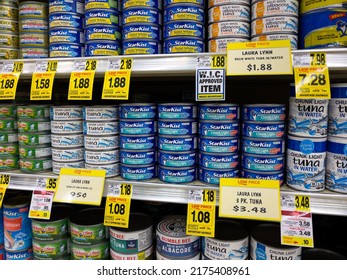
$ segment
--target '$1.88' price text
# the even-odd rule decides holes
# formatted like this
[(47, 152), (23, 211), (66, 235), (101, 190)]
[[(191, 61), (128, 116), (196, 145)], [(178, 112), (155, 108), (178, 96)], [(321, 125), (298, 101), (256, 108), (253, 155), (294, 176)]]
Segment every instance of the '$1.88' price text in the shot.
[(253, 64), (248, 64), (247, 67), (247, 71), (251, 72), (252, 71), (271, 71), (272, 69), (272, 65), (270, 64), (259, 64), (261, 65)]

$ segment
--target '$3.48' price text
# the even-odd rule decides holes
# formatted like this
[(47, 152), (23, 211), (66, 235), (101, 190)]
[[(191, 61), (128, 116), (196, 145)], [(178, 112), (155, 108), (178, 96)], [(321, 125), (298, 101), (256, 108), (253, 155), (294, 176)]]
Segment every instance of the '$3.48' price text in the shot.
[(265, 207), (253, 207), (250, 209), (246, 208), (248, 207), (243, 206), (239, 206), (235, 205), (233, 208), (233, 211), (236, 212), (248, 212), (259, 213), (257, 212), (261, 213), (265, 213), (267, 212)]

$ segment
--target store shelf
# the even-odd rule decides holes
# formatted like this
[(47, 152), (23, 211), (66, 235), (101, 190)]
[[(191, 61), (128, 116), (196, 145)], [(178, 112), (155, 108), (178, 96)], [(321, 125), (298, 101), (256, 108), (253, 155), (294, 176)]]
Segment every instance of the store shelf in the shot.
[[(190, 184), (168, 184), (156, 179), (148, 181), (134, 181), (124, 180), (119, 177), (110, 179), (106, 180), (104, 195), (105, 197), (107, 193), (107, 187), (111, 184), (116, 184), (125, 183), (133, 185), (133, 199), (146, 201), (150, 201), (174, 203), (181, 203), (186, 204), (188, 201), (188, 191), (195, 189), (212, 189), (217, 190), (217, 205), (218, 203), (218, 187), (206, 184), (199, 181), (196, 181)], [(312, 213), (330, 215), (347, 216), (347, 195), (335, 193), (328, 190), (317, 193), (311, 193), (296, 191), (292, 190), (285, 186), (281, 186), (281, 194), (286, 195), (306, 195), (310, 196), (311, 208)], [(11, 189), (30, 191), (34, 189), (38, 178), (57, 178), (57, 175), (50, 173), (41, 173), (33, 174), (23, 173), (18, 170), (16, 171), (1, 173), (11, 175), (11, 181), (9, 187)]]

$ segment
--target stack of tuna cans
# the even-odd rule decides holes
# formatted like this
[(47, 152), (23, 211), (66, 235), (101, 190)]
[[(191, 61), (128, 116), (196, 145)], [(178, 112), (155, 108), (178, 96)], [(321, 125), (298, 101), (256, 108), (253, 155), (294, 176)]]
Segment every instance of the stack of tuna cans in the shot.
[(231, 42), (245, 42), (249, 41), (250, 31), (250, 0), (209, 0), (208, 23), (208, 52), (226, 52), (227, 44)]
[(210, 104), (206, 103), (199, 106), (199, 180), (211, 184), (219, 184), (220, 178), (233, 178), (238, 177), (239, 173), (238, 164), (239, 166), (239, 126), (240, 110), (239, 105), (235, 104), (222, 103), (218, 104)]
[(14, 1), (1, 1), (0, 20), (0, 26), (1, 30), (0, 39), (0, 59), (17, 59), (19, 56), (18, 20), (18, 1), (16, 0)]
[[(17, 122), (16, 118), (12, 118), (17, 116), (17, 106), (12, 104), (3, 104), (0, 108), (0, 145), (1, 149), (0, 154), (0, 171), (4, 171), (16, 169), (19, 167), (19, 161), (18, 154), (19, 156), (18, 143), (17, 126)], [(0, 243), (1, 245), (1, 238)]]
[(251, 33), (252, 41), (283, 40), (290, 40), (292, 49), (294, 50), (298, 48), (298, 27), (299, 5), (299, 1), (295, 0), (252, 0), (251, 15)]
[(4, 235), (3, 218), (3, 211), (1, 206), (0, 211), (0, 260), (5, 260), (4, 241)]
[(49, 32), (50, 36), (49, 43), (49, 57), (79, 57), (84, 56), (85, 51), (83, 31), (84, 29), (84, 6), (83, 1), (79, 0), (70, 1), (68, 0), (49, 0)]
[(295, 86), (291, 84), (290, 95), (289, 118), (287, 146), (287, 153), (286, 182), (288, 186), (296, 190), (313, 192), (322, 191), (325, 187), (326, 150), (328, 119), (328, 111), (329, 101), (325, 99), (297, 99), (295, 95)]
[(164, 0), (164, 30), (163, 34), (164, 40), (164, 53), (200, 53), (205, 51), (205, 41), (204, 43), (205, 35), (205, 19), (204, 0), (192, 0), (194, 1), (186, 0)]
[(243, 106), (242, 141), (242, 147), (241, 164), (242, 168), (241, 172), (242, 178), (264, 179), (279, 180), (282, 184), (283, 182), (285, 158), (285, 130), (286, 108), (284, 104), (249, 104)]
[(119, 109), (117, 105), (111, 106), (89, 106), (83, 107), (83, 117), (84, 121), (83, 126), (83, 132), (85, 136), (85, 140), (84, 144), (85, 150), (85, 168), (87, 169), (106, 170), (106, 178), (117, 176), (119, 175)]
[(121, 176), (123, 179), (134, 180), (145, 180), (157, 177), (157, 170), (156, 161), (157, 163), (156, 141), (157, 123), (156, 119), (157, 115), (156, 109), (156, 105), (151, 103), (139, 103), (135, 104), (120, 104), (120, 160), (121, 164), (120, 169)]
[(48, 19), (48, 3), (45, 1), (20, 1), (19, 6), (19, 42), (20, 58), (34, 58), (48, 58), (48, 26), (49, 28)]
[[(170, 183), (188, 183), (194, 181), (197, 176), (197, 155), (194, 142), (196, 141), (197, 125), (197, 106), (192, 103), (166, 103), (162, 104), (158, 104), (158, 136), (161, 143), (174, 143), (170, 145), (164, 145), (164, 147), (175, 150), (165, 150), (159, 149), (158, 154), (158, 175), (160, 180)], [(184, 145), (185, 141), (189, 146)], [(159, 144), (161, 148), (163, 144)]]
[(86, 56), (113, 56), (121, 54), (121, 31), (120, 22), (121, 18), (120, 7), (120, 1), (116, 0), (85, 0), (85, 40)]
[(144, 1), (128, 0), (124, 0), (123, 3), (123, 41), (122, 43), (124, 55), (149, 54), (158, 54), (162, 53), (162, 44), (161, 40), (162, 28), (162, 4), (161, 0)]
[(52, 167), (52, 152), (50, 144), (50, 135), (51, 125), (49, 116), (50, 116), (49, 105), (27, 105), (21, 106), (21, 105), (17, 107), (19, 141), (20, 167), (21, 171), (28, 172), (42, 172), (51, 171)]
[(60, 168), (84, 168), (84, 144), (82, 118), (82, 106), (53, 106), (50, 108), (51, 128), (51, 135), (52, 157), (53, 173), (60, 175)]

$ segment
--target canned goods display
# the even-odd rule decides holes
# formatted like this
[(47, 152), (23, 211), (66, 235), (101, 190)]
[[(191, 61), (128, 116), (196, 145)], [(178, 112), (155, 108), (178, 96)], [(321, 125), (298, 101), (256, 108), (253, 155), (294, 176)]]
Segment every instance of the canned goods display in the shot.
[(6, 118), (2, 119), (1, 117), (0, 122), (0, 131), (12, 131), (17, 130), (18, 125), (17, 124), (17, 120), (15, 119), (10, 118)]
[(141, 23), (134, 23), (130, 24), (126, 24), (124, 27), (123, 25), (122, 34), (122, 38), (123, 40), (136, 39), (146, 39), (159, 41), (162, 39), (161, 28), (158, 26), (153, 24)]
[(181, 37), (185, 36), (192, 37), (197, 37), (203, 39), (205, 36), (205, 32), (204, 25), (201, 23), (194, 21), (183, 20), (181, 21), (175, 20), (177, 21), (171, 21), (164, 24), (163, 29), (163, 36), (165, 39), (169, 37)]
[(12, 104), (1, 104), (0, 107), (0, 118), (9, 118), (13, 117), (17, 115), (17, 106)]
[(196, 156), (197, 158), (195, 151), (189, 152), (191, 151), (185, 152), (175, 152), (159, 150), (158, 153), (158, 163), (163, 166), (170, 167), (180, 167), (195, 166), (196, 164)]
[(242, 124), (242, 135), (244, 136), (258, 138), (282, 138), (285, 134), (285, 124), (282, 122), (262, 122), (244, 121)]
[(347, 2), (344, 0), (326, 0), (328, 1), (322, 0), (301, 0), (300, 3), (300, 12), (301, 14), (305, 14), (311, 11), (319, 9), (325, 9), (329, 7), (330, 6), (334, 6), (341, 7)]
[(84, 27), (84, 16), (76, 13), (60, 12), (58, 13), (50, 13), (49, 16), (49, 24), (50, 28), (65, 27), (70, 28), (83, 29)]
[(126, 253), (121, 253), (114, 251), (111, 247), (110, 250), (110, 256), (112, 260), (153, 260), (154, 258), (154, 247), (152, 244), (152, 246), (143, 251), (142, 251), (138, 253), (130, 253), (124, 254)]
[(40, 145), (47, 144), (51, 143), (51, 134), (50, 136), (49, 132), (44, 132), (42, 133), (18, 133), (18, 141), (21, 146), (26, 145)]
[(19, 160), (18, 156), (6, 156), (4, 157), (0, 157), (0, 170), (3, 171), (7, 171), (19, 168)]
[(87, 122), (83, 122), (83, 133), (86, 135), (96, 135), (94, 136), (103, 135), (114, 135), (119, 133), (119, 122), (117, 121), (101, 122), (97, 122), (85, 121)]
[(118, 120), (119, 110), (118, 106), (109, 106), (105, 105), (107, 106), (91, 106), (83, 107), (82, 111), (83, 119), (86, 121), (109, 121)]
[(158, 104), (157, 108), (158, 110), (158, 118), (165, 119), (192, 119), (197, 117), (197, 106), (193, 104), (185, 103), (167, 103), (165, 104)]
[(241, 146), (244, 153), (256, 154), (261, 155), (277, 155), (284, 154), (285, 152), (285, 140), (283, 139), (275, 139), (261, 138), (257, 138), (243, 137), (241, 141)]
[(220, 121), (227, 120), (238, 120), (240, 117), (240, 109), (239, 105), (235, 104), (226, 104), (228, 103), (218, 104), (207, 103), (203, 104), (199, 104), (199, 116), (200, 120), (222, 120)]
[(18, 48), (19, 44), (19, 36), (16, 34), (9, 33), (3, 32), (4, 33), (0, 34), (0, 47)]
[(52, 172), (59, 175), (60, 173), (60, 169), (63, 168), (74, 168), (78, 169), (81, 168), (85, 168), (85, 161), (83, 160), (79, 161), (71, 162), (62, 162), (52, 161)]
[(19, 119), (18, 122), (18, 131), (21, 132), (41, 132), (50, 131), (51, 129), (51, 122), (44, 119)]
[(199, 125), (199, 135), (203, 136), (218, 137), (237, 137), (239, 133), (239, 122), (237, 121), (220, 121), (204, 120), (200, 120)]
[(196, 21), (202, 23), (204, 23), (204, 19), (205, 15), (204, 13), (204, 9), (197, 5), (191, 4), (176, 4), (174, 5), (166, 6), (164, 10), (163, 18), (164, 24), (171, 21), (182, 20), (189, 20)]
[(282, 171), (284, 168), (284, 155), (275, 155), (277, 156), (269, 155), (256, 155), (244, 153), (241, 156), (241, 164), (243, 168), (251, 170), (267, 172)]
[(119, 150), (116, 149), (114, 150), (101, 151), (85, 150), (85, 162), (88, 164), (110, 164), (114, 163), (119, 162), (120, 156)]
[(219, 153), (235, 153), (239, 151), (239, 140), (237, 137), (233, 138), (229, 137), (208, 137), (200, 136), (199, 139), (199, 147), (200, 151), (206, 152)]
[(104, 242), (91, 245), (83, 245), (71, 242), (71, 259), (74, 260), (105, 260), (109, 259), (109, 242)]
[(228, 153), (222, 154), (212, 153), (200, 152), (199, 155), (199, 165), (203, 167), (215, 169), (226, 169), (230, 168), (233, 169), (238, 167), (239, 161), (239, 157), (238, 153)]
[(145, 7), (150, 8), (162, 10), (162, 1), (160, 0), (124, 0), (122, 4), (123, 11), (124, 10), (128, 8), (139, 7)]
[(62, 135), (64, 134), (52, 134), (51, 137), (51, 146), (57, 148), (70, 148), (83, 147), (84, 143), (84, 138), (82, 134)]
[(28, 59), (47, 58), (48, 58), (49, 54), (49, 51), (44, 47), (40, 47), (30, 46), (26, 47), (22, 46), (24, 47), (20, 47), (19, 52), (19, 58)]
[(13, 131), (0, 131), (0, 143), (9, 144), (9, 143), (13, 143), (18, 141), (18, 136), (17, 132)]
[(34, 249), (30, 248), (29, 249), (17, 252), (5, 251), (5, 259), (8, 260), (32, 260), (33, 258), (33, 250)]
[(16, 48), (0, 47), (0, 59), (17, 59), (19, 56), (19, 51), (17, 47)]
[(218, 185), (220, 181), (220, 178), (238, 178), (239, 176), (239, 170), (237, 169), (215, 169), (209, 168), (199, 167), (199, 180), (206, 183), (211, 184)]
[(291, 49), (294, 50), (299, 49), (298, 36), (297, 34), (269, 34), (267, 35), (252, 36), (251, 41), (264, 41), (283, 40), (288, 40), (289, 38), (291, 45)]

